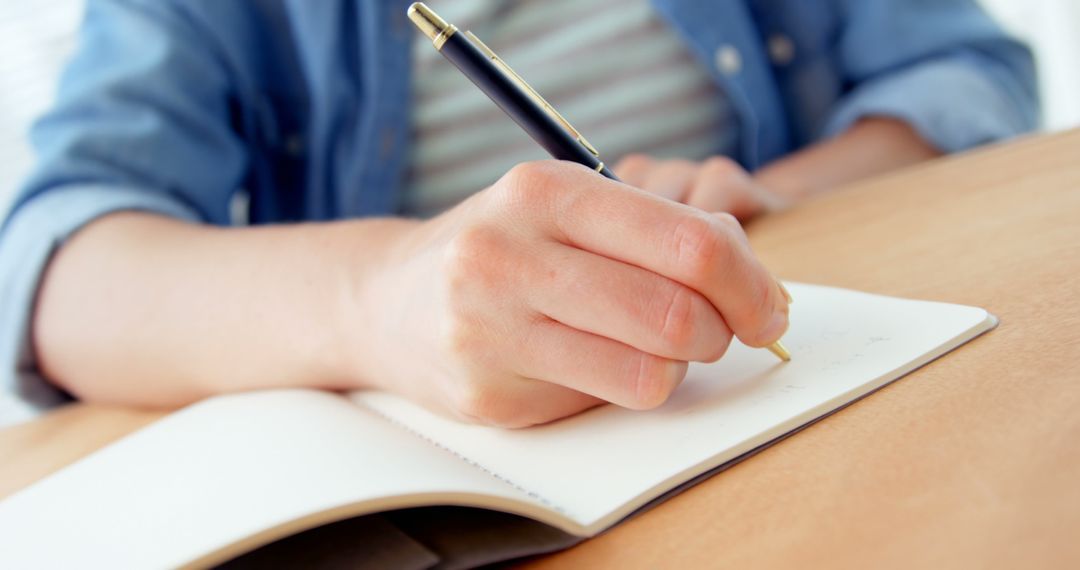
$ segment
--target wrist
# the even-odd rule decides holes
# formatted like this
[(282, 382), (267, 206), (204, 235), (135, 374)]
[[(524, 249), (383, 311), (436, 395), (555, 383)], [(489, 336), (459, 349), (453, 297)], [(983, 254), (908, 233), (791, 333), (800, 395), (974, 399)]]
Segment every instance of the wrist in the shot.
[(396, 219), (375, 219), (327, 224), (324, 240), (332, 253), (326, 258), (328, 263), (323, 272), (329, 285), (320, 302), (328, 306), (324, 310), (330, 317), (329, 326), (325, 327), (328, 337), (326, 344), (334, 370), (335, 388), (342, 389), (377, 387), (384, 381), (386, 363), (392, 356), (387, 352), (393, 343), (396, 310), (406, 304), (403, 296), (408, 294), (400, 276), (402, 266), (412, 257), (423, 224), (414, 220)]

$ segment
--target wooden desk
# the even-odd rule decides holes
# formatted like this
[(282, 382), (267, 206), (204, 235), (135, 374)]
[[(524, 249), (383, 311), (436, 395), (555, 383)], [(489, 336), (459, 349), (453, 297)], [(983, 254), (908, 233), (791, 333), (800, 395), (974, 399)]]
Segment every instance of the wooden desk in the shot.
[[(754, 225), (752, 243), (768, 264), (783, 278), (986, 307), (1002, 319), (1000, 328), (879, 392), (600, 537), (565, 552), (533, 561), (532, 568), (783, 567), (1080, 567), (1080, 237), (1080, 130), (1060, 135), (1033, 139), (939, 162), (858, 185)], [(61, 410), (39, 421), (0, 432), (1, 497), (157, 418), (158, 414), (80, 405)]]

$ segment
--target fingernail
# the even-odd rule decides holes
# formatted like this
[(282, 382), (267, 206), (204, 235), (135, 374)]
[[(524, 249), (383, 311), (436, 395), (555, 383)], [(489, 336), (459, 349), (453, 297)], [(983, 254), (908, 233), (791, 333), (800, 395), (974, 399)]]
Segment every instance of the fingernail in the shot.
[(785, 298), (789, 304), (793, 303), (793, 299), (790, 293), (786, 287), (781, 280), (775, 279), (777, 285)]
[(790, 307), (789, 306), (791, 302), (790, 296), (779, 280), (775, 280), (779, 294), (774, 296), (774, 314), (783, 314), (786, 318), (790, 311)]

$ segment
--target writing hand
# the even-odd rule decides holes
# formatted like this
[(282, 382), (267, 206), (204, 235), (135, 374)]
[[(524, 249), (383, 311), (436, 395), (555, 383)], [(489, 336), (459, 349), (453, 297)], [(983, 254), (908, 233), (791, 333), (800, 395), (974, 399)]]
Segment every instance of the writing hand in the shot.
[(467, 420), (515, 428), (551, 421), (607, 401), (638, 410), (663, 404), (683, 378), (689, 361), (714, 361), (724, 353), (734, 333), (747, 345), (763, 347), (777, 340), (787, 328), (787, 303), (772, 277), (753, 254), (737, 220), (728, 214), (713, 215), (598, 176), (582, 166), (564, 162), (546, 161), (518, 165), (495, 184), (437, 218), (419, 225), (366, 288), (369, 302), (361, 318), (371, 330), (385, 331), (380, 338), (356, 341), (368, 358), (357, 367), (385, 387)]

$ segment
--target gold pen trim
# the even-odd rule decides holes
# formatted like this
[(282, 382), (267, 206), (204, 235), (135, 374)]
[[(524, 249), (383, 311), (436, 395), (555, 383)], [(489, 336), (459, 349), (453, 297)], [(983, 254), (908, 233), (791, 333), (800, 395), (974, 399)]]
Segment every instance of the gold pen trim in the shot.
[(432, 41), (435, 48), (440, 51), (448, 39), (458, 31), (457, 27), (451, 24), (445, 29), (440, 32)]
[(457, 27), (448, 23), (421, 2), (415, 2), (407, 9), (407, 16), (432, 42), (435, 48), (440, 51), (448, 39), (458, 31)]
[(593, 155), (599, 158), (599, 151), (581, 135), (582, 134), (550, 104), (503, 60), (481, 40), (470, 31), (465, 31), (466, 36), (477, 45), (492, 62), (510, 79), (516, 84), (554, 120), (562, 126), (581, 144)]
[(593, 169), (598, 173), (600, 173), (605, 167), (605, 165), (601, 160), (596, 167)]
[[(520, 88), (555, 121), (567, 131), (585, 148), (598, 159), (599, 151), (551, 105), (519, 75), (482, 41), (470, 31), (465, 31), (466, 35), (496, 66), (503, 74)], [(415, 2), (407, 9), (407, 16), (432, 42), (435, 48), (440, 51), (448, 40), (458, 31), (457, 27), (447, 22), (421, 2)]]
[(779, 341), (778, 341), (766, 347), (767, 349), (780, 359), (785, 362), (791, 361), (791, 357), (790, 353), (783, 344)]

